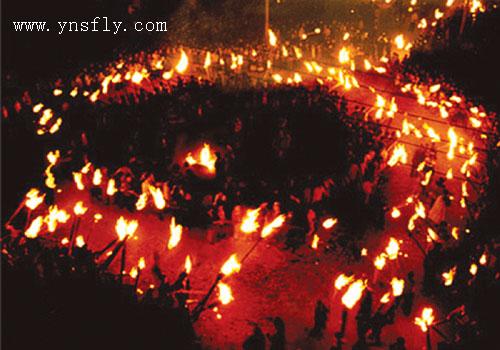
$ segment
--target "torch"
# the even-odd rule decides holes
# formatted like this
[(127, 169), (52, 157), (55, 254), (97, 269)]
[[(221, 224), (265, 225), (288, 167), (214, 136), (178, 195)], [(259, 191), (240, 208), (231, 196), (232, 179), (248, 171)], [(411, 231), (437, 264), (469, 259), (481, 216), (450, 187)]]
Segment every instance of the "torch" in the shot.
[(348, 311), (353, 308), (360, 299), (364, 290), (366, 287), (366, 282), (360, 279), (356, 280), (356, 281), (349, 285), (348, 289), (343, 296), (341, 300), (344, 306), (341, 316), (341, 324), (340, 331), (335, 334), (337, 341), (336, 345), (337, 349), (342, 349), (342, 340), (345, 334), (346, 326), (347, 325)]
[(69, 254), (71, 254), (74, 246), (75, 236), (79, 228), (81, 220), (81, 216), (86, 212), (88, 208), (84, 207), (82, 201), (78, 201), (75, 205), (73, 209), (75, 216), (75, 218), (72, 224), (70, 231), (70, 241)]
[[(117, 221), (115, 226), (115, 230), (118, 236), (118, 243), (113, 250), (111, 254), (101, 266), (101, 270), (104, 271), (107, 269), (121, 249), (125, 246), (127, 239), (133, 235), (137, 229), (139, 223), (135, 220), (127, 221), (122, 215)], [(124, 266), (124, 262), (126, 258), (126, 252), (122, 252), (122, 259), (121, 268), (125, 267)], [(120, 279), (121, 281), (123, 268), (120, 273)], [(112, 242), (113, 244), (116, 240)]]
[(237, 261), (236, 254), (233, 254), (223, 265), (220, 271), (208, 291), (198, 304), (196, 305), (191, 314), (191, 321), (196, 322), (199, 317), (201, 313), (204, 309), (211, 295), (221, 280), (225, 277), (230, 275), (235, 272), (239, 272), (242, 264)]
[(414, 323), (419, 326), (424, 333), (426, 333), (426, 348), (427, 350), (431, 350), (432, 348), (430, 332), (430, 326), (433, 324), (434, 320), (434, 316), (433, 314), (434, 310), (430, 307), (425, 307), (422, 311), (422, 313), (420, 317), (415, 317)]

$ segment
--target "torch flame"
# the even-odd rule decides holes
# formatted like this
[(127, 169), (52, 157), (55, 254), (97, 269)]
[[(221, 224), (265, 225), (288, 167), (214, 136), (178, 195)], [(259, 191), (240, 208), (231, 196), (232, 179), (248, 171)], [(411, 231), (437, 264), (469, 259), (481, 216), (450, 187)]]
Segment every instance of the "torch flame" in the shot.
[(184, 268), (185, 266), (185, 271), (188, 275), (191, 272), (192, 268), (192, 263), (191, 259), (189, 255), (187, 255), (185, 261)]
[(153, 198), (153, 201), (157, 209), (160, 210), (164, 209), (166, 206), (166, 202), (162, 192), (160, 188), (157, 188), (151, 185), (149, 185), (149, 189), (150, 193)]
[(75, 205), (73, 209), (74, 212), (76, 216), (82, 215), (89, 209), (83, 205), (83, 201), (78, 201)]
[(349, 276), (346, 276), (346, 275), (342, 273), (336, 279), (334, 283), (335, 288), (338, 290), (340, 290), (351, 283), (354, 279), (354, 277), (353, 275)]
[(168, 249), (170, 250), (176, 247), (179, 243), (181, 239), (183, 227), (179, 224), (176, 224), (175, 217), (171, 217), (170, 228), (170, 237), (168, 243)]
[(122, 241), (127, 237), (131, 237), (135, 232), (138, 227), (138, 221), (136, 220), (129, 220), (131, 221), (126, 220), (123, 216), (120, 216), (115, 225), (115, 230), (118, 236), (120, 241)]
[(261, 238), (265, 238), (270, 235), (278, 229), (284, 224), (285, 220), (285, 216), (286, 215), (282, 214), (277, 217), (270, 223), (265, 226), (264, 227), (261, 233)]
[(256, 232), (260, 225), (257, 220), (261, 209), (257, 208), (258, 209), (248, 209), (246, 212), (245, 216), (242, 221), (240, 228), (241, 231), (247, 234), (251, 233)]
[(456, 272), (457, 268), (455, 265), (454, 267), (449, 270), (450, 271), (444, 272), (443, 271), (442, 276), (444, 283), (445, 286), (451, 286), (453, 282)]
[(341, 299), (343, 304), (349, 309), (352, 309), (358, 301), (359, 301), (366, 286), (365, 282), (362, 280), (357, 280), (351, 284), (348, 288), (348, 289)]
[(175, 65), (175, 70), (180, 74), (182, 74), (187, 70), (189, 62), (188, 58), (186, 54), (182, 48), (181, 50), (181, 56), (176, 66)]
[(228, 285), (222, 282), (218, 282), (219, 294), (219, 299), (222, 304), (225, 305), (229, 304), (230, 302), (234, 300), (231, 289)]
[(393, 277), (391, 281), (392, 290), (393, 296), (397, 297), (403, 294), (404, 286), (405, 282), (404, 279), (399, 279), (395, 277)]
[(235, 272), (239, 272), (241, 268), (241, 264), (237, 261), (236, 254), (232, 254), (229, 259), (225, 262), (221, 268), (220, 272), (226, 276), (228, 276)]
[(39, 195), (40, 193), (38, 189), (34, 188), (31, 188), (26, 195), (25, 204), (29, 209), (33, 210), (37, 207), (44, 201), (45, 195), (46, 194)]
[(323, 228), (327, 229), (331, 229), (333, 227), (337, 224), (338, 220), (337, 218), (328, 218), (324, 220), (322, 224)]
[(36, 238), (41, 229), (43, 225), (44, 221), (42, 216), (38, 216), (37, 218), (33, 220), (28, 228), (24, 233), (26, 237), (31, 238)]
[(428, 331), (428, 327), (431, 326), (434, 320), (433, 309), (429, 307), (427, 307), (423, 309), (421, 317), (415, 317), (414, 323), (419, 326), (423, 332), (427, 332)]

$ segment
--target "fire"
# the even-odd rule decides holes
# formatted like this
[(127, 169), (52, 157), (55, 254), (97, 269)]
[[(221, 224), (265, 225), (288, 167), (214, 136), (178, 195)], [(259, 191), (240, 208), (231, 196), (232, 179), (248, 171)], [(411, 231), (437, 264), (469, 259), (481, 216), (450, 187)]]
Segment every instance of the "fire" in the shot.
[(393, 296), (397, 297), (401, 295), (403, 295), (402, 294), (404, 290), (404, 286), (405, 282), (404, 279), (399, 279), (395, 277), (393, 277), (391, 281), (392, 290)]
[(231, 289), (228, 285), (222, 282), (218, 282), (219, 294), (219, 300), (223, 305), (227, 305), (228, 304), (232, 301), (234, 300)]
[(277, 217), (270, 223), (264, 226), (264, 227), (261, 233), (261, 238), (265, 238), (270, 235), (284, 224), (285, 220), (285, 216), (286, 215), (282, 214)]
[(45, 194), (40, 195), (40, 193), (38, 189), (35, 188), (31, 188), (26, 195), (25, 204), (25, 206), (32, 210), (33, 210), (37, 207), (44, 201), (45, 195)]
[(401, 212), (400, 211), (397, 207), (393, 207), (391, 213), (391, 217), (397, 219), (395, 218), (399, 218), (401, 216)]
[(141, 193), (141, 194), (135, 204), (136, 208), (138, 211), (142, 210), (146, 207), (148, 196), (148, 194), (146, 193)]
[(338, 220), (337, 218), (328, 218), (324, 220), (322, 224), (323, 228), (327, 229), (331, 229), (332, 228), (337, 224)]
[(485, 265), (487, 264), (487, 254), (485, 253), (483, 253), (480, 258), (479, 261), (480, 264), (484, 266)]
[(189, 255), (187, 255), (185, 259), (185, 263), (184, 265), (185, 271), (188, 275), (191, 272), (192, 268), (192, 263), (191, 259)]
[(280, 74), (276, 73), (272, 75), (272, 79), (277, 83), (279, 84), (283, 82), (283, 78)]
[(472, 1), (470, 4), (470, 13), (474, 14), (478, 12), (485, 12), (485, 8), (481, 1), (479, 0), (472, 0)]
[(447, 154), (447, 158), (451, 161), (454, 157), (455, 148), (457, 147), (458, 141), (457, 135), (452, 127), (451, 126), (448, 130), (448, 138), (450, 143), (449, 150)]
[(73, 209), (74, 212), (76, 216), (82, 215), (89, 209), (83, 205), (83, 201), (78, 201), (75, 205)]
[(311, 245), (312, 248), (316, 250), (318, 247), (319, 240), (319, 236), (316, 234), (314, 234), (313, 239)]
[(210, 67), (211, 63), (211, 53), (208, 51), (207, 51), (204, 62), (204, 69), (208, 69)]
[(82, 235), (78, 235), (76, 238), (75, 243), (77, 247), (82, 248), (82, 247), (86, 245), (85, 244), (84, 237)]
[(342, 64), (346, 64), (350, 62), (350, 54), (348, 49), (344, 47), (343, 46), (339, 52), (339, 63)]
[(59, 210), (57, 206), (58, 205), (54, 205), (49, 207), (49, 211), (48, 215), (44, 218), (44, 222), (48, 225), (47, 226), (49, 232), (53, 232), (56, 230), (58, 222), (59, 223), (65, 223), (69, 220), (70, 216), (65, 210)]
[(385, 304), (389, 302), (390, 301), (390, 297), (391, 293), (389, 292), (385, 293), (382, 297), (381, 296), (380, 303)]
[(194, 158), (190, 151), (184, 160), (190, 165), (198, 164), (204, 167), (211, 173), (215, 173), (215, 164), (217, 160), (217, 157), (211, 148), (209, 144), (205, 143), (203, 147), (199, 153), (198, 159)]
[(428, 327), (432, 325), (434, 320), (433, 309), (429, 307), (427, 307), (423, 309), (421, 317), (415, 317), (414, 323), (419, 326), (423, 332), (427, 332), (428, 331)]
[(163, 79), (168, 80), (172, 78), (173, 76), (174, 71), (172, 70), (168, 70), (170, 71), (165, 71), (162, 75), (162, 77)]
[(456, 272), (457, 268), (455, 265), (454, 267), (449, 270), (450, 271), (444, 272), (442, 273), (442, 277), (444, 281), (444, 285), (447, 286), (451, 286), (453, 282)]
[(472, 263), (469, 270), (470, 274), (474, 276), (475, 275), (476, 275), (478, 268), (477, 264), (473, 263)]
[(129, 220), (131, 221), (126, 220), (123, 216), (120, 216), (115, 225), (115, 230), (117, 234), (120, 241), (123, 241), (125, 238), (133, 236), (138, 227), (138, 221), (136, 220)]
[(136, 266), (132, 267), (130, 271), (129, 276), (134, 279), (137, 278), (138, 274), (138, 270)]
[(387, 164), (391, 167), (392, 167), (399, 163), (406, 164), (408, 156), (406, 150), (405, 146), (402, 144), (397, 144), (394, 149), (392, 154)]
[(78, 190), (80, 190), (80, 191), (85, 189), (85, 187), (83, 183), (82, 177), (82, 173), (78, 172), (73, 172), (73, 178)]
[(358, 301), (359, 301), (366, 286), (365, 282), (362, 280), (357, 280), (351, 284), (348, 288), (348, 289), (341, 299), (343, 304), (349, 309), (352, 309)]
[(182, 48), (181, 50), (181, 56), (176, 66), (175, 65), (175, 69), (179, 74), (183, 74), (187, 70), (189, 62), (188, 58), (186, 54)]
[(241, 268), (241, 264), (237, 261), (236, 254), (232, 254), (229, 259), (225, 262), (221, 268), (220, 272), (226, 276), (228, 276), (235, 272), (239, 272)]
[(183, 227), (179, 224), (176, 224), (175, 217), (171, 217), (170, 228), (170, 237), (168, 243), (168, 249), (170, 250), (176, 247), (179, 243), (181, 239)]
[(384, 253), (382, 253), (376, 257), (374, 261), (374, 266), (377, 268), (375, 269), (381, 270), (383, 269), (386, 263), (386, 257)]
[(139, 261), (138, 262), (138, 267), (141, 271), (142, 270), (146, 267), (145, 259), (144, 257), (140, 257)]
[(342, 273), (336, 279), (334, 283), (335, 288), (338, 290), (340, 290), (351, 283), (354, 279), (354, 276), (346, 276), (346, 275)]
[(277, 38), (274, 32), (270, 29), (268, 29), (269, 43), (272, 47), (276, 47), (277, 43)]
[(37, 218), (33, 220), (28, 228), (24, 233), (26, 237), (31, 238), (36, 238), (42, 227), (44, 222), (43, 216), (38, 216)]
[(116, 183), (114, 179), (112, 178), (110, 179), (109, 180), (107, 186), (106, 194), (109, 196), (112, 196), (118, 191), (116, 187)]
[(99, 186), (101, 184), (102, 180), (102, 173), (100, 169), (99, 168), (95, 170), (93, 175), (93, 179), (92, 181), (94, 186)]
[(420, 201), (418, 201), (415, 206), (415, 215), (416, 215), (421, 218), (424, 219), (426, 218), (426, 212), (424, 204)]
[(260, 212), (260, 208), (256, 208), (258, 209), (248, 209), (246, 212), (245, 216), (242, 221), (240, 228), (241, 231), (247, 234), (249, 234), (257, 231), (260, 226), (260, 225), (257, 220), (259, 216)]
[(157, 209), (160, 210), (164, 209), (166, 206), (166, 202), (162, 192), (160, 188), (157, 188), (151, 185), (149, 185), (149, 189), (150, 193), (153, 198), (153, 201)]
[(387, 255), (387, 257), (391, 260), (395, 260), (397, 257), (400, 249), (398, 241), (395, 238), (391, 237), (389, 243), (386, 248), (385, 251)]

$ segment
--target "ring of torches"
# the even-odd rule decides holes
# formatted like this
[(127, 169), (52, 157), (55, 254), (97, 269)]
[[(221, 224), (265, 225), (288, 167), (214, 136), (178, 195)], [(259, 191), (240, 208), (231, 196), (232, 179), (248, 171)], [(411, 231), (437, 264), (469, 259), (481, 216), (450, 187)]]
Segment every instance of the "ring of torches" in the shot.
[[(333, 82), (334, 88), (343, 88), (344, 92), (353, 89), (366, 89), (374, 95), (374, 102), (370, 110), (376, 120), (393, 119), (399, 114), (396, 96), (386, 97), (370, 86), (364, 86), (355, 78), (356, 64), (347, 45), (338, 51), (338, 67), (326, 66), (318, 62), (304, 59), (300, 47), (279, 46), (279, 37), (270, 29), (268, 33), (269, 45), (286, 57), (293, 54), (298, 61), (302, 60), (306, 73), (295, 72), (286, 78), (281, 71), (269, 75), (274, 84), (301, 84), (307, 76), (313, 76), (318, 84)], [(446, 135), (440, 135), (426, 121), (419, 128), (405, 117), (396, 133), (398, 137), (412, 136), (418, 139), (427, 138), (433, 143), (446, 145), (446, 157), (450, 162), (458, 158), (465, 159), (460, 167), (462, 177), (460, 206), (465, 209), (469, 195), (468, 179), (471, 174), (471, 168), (477, 164), (480, 151), (476, 150), (473, 141), (467, 142), (466, 135), (458, 132), (459, 126), (450, 126)], [(72, 215), (56, 205), (49, 206), (46, 214), (30, 218), (31, 214), (45, 201), (45, 194), (34, 187), (28, 191), (24, 200), (7, 223), (25, 207), (27, 211), (28, 223), (24, 231), (25, 238), (34, 239), (45, 230), (50, 233), (55, 232), (59, 225), (68, 223)], [(406, 83), (400, 87), (403, 94), (413, 96), (419, 105), (436, 110), (443, 123), (449, 118), (450, 108), (462, 108), (464, 101), (462, 96), (443, 94), (441, 84), (426, 86), (420, 84)], [(127, 81), (139, 86), (151, 76), (147, 68), (129, 70), (122, 61), (115, 66), (119, 72), (106, 76), (101, 83), (101, 88), (94, 91), (79, 91), (76, 86), (67, 93), (73, 98), (82, 93), (93, 103), (109, 93), (111, 84)], [(242, 233), (249, 235), (259, 232), (259, 241), (268, 237), (282, 228), (286, 221), (287, 214), (279, 214), (267, 223), (262, 220), (260, 207), (247, 209), (239, 227)], [(370, 282), (366, 279), (340, 273), (332, 285), (336, 291), (345, 290), (340, 300), (347, 310), (353, 309)], [(216, 283), (218, 299), (223, 306), (235, 300), (230, 285), (222, 280), (241, 270), (242, 264), (233, 253), (222, 266)], [(33, 107), (33, 112), (38, 118), (37, 135), (55, 134), (60, 128), (64, 120), (51, 108), (40, 102)], [(391, 208), (388, 214), (396, 221), (402, 216), (401, 209), (413, 206), (414, 210), (408, 221), (407, 228), (410, 233), (415, 229), (417, 221), (426, 219), (426, 207), (416, 196), (409, 196), (403, 204)], [(206, 142), (201, 147), (188, 153), (183, 160), (191, 166), (200, 164), (208, 173), (215, 174), (216, 157), (212, 146)], [(139, 196), (135, 205), (138, 211), (144, 210), (150, 202), (158, 211), (168, 207), (168, 195), (159, 187), (149, 184)], [(126, 240), (135, 234), (139, 225), (138, 220), (129, 220), (121, 216), (115, 223), (117, 237), (115, 249), (107, 251), (106, 258), (125, 249)], [(389, 261), (396, 260), (402, 253), (400, 249), (401, 240), (391, 237), (385, 249), (373, 258), (374, 274), (373, 283)], [(184, 49), (180, 49), (180, 56), (171, 70), (164, 70), (166, 62), (162, 59), (151, 63), (151, 70), (163, 70), (161, 79), (170, 80), (175, 74), (182, 75), (188, 72), (191, 62)], [(87, 163), (80, 170), (71, 173), (77, 190), (85, 190), (87, 177), (91, 178), (90, 186), (101, 186), (104, 176), (98, 167), (91, 173), (92, 163)], [(87, 209), (82, 201), (78, 201), (73, 207), (74, 221), (70, 238), (64, 237), (61, 241), (62, 245), (86, 246), (84, 235), (76, 233), (79, 218), (86, 213)], [(490, 116), (479, 105), (468, 108), (470, 128), (480, 131), (480, 139), (488, 139), (488, 133), (481, 130), (488, 125)], [(409, 158), (406, 145), (401, 139), (388, 148), (387, 166), (407, 165)], [(58, 163), (61, 155), (59, 150), (52, 150), (47, 155), (48, 164), (45, 170), (45, 185), (52, 190), (58, 186), (52, 170)], [(166, 250), (176, 249), (182, 239), (183, 227), (171, 216)], [(380, 299), (381, 304), (388, 303), (391, 299), (401, 296), (404, 290), (404, 280), (393, 276), (390, 282), (391, 290), (384, 293)], [(424, 332), (428, 332), (435, 319), (433, 307), (424, 307), (420, 316), (415, 317), (414, 322)], [(402, 55), (408, 54), (413, 44), (402, 33), (393, 38), (394, 51)], [(362, 65), (365, 72), (386, 73), (388, 58), (382, 57), (377, 65), (365, 58)], [(444, 16), (444, 10), (436, 8), (432, 19), (420, 18), (417, 28), (421, 30), (435, 26)], [(128, 274), (135, 281), (135, 287), (139, 294), (143, 293), (137, 285), (141, 272), (146, 266), (146, 259), (142, 256)], [(202, 68), (207, 72), (216, 64), (225, 65), (224, 59), (206, 51)], [(441, 275), (445, 287), (451, 286), (457, 271), (457, 266), (452, 266)], [(232, 52), (230, 59), (230, 69), (235, 71), (244, 64), (245, 56)], [(469, 273), (475, 275), (479, 265), (486, 265), (488, 257), (485, 251), (476, 261), (471, 263)], [(467, 3), (471, 14), (486, 11), (482, 1), (474, 0)], [(114, 178), (110, 178), (105, 186), (106, 196), (111, 197), (118, 191)], [(325, 230), (332, 230), (339, 220), (332, 217), (323, 218), (321, 227)], [(426, 227), (427, 241), (438, 241), (439, 237), (431, 227)], [(422, 174), (421, 186), (428, 186), (433, 174), (432, 170)], [(457, 241), (462, 233), (470, 234), (467, 229), (462, 230), (454, 225), (451, 234)], [(190, 275), (193, 266), (191, 258), (188, 254), (185, 259), (184, 270)], [(314, 249), (318, 249), (320, 238), (315, 231), (310, 246)], [(457, 177), (451, 166), (445, 173), (445, 177), (450, 180)], [(63, 96), (65, 92), (59, 88), (53, 90), (54, 96)], [(446, 0), (446, 8), (454, 7), (455, 0)], [(102, 214), (95, 214), (93, 219), (96, 223), (102, 218)], [(268, 60), (266, 66), (271, 71), (273, 62)], [(417, 0), (411, 0), (411, 9), (417, 5)], [(425, 164), (420, 164), (417, 170), (422, 173)], [(349, 40), (349, 33), (344, 33), (344, 41)], [(363, 247), (362, 255), (367, 256), (367, 250)], [(251, 54), (254, 58), (258, 53), (253, 49)], [(392, 0), (384, 0), (388, 5)]]

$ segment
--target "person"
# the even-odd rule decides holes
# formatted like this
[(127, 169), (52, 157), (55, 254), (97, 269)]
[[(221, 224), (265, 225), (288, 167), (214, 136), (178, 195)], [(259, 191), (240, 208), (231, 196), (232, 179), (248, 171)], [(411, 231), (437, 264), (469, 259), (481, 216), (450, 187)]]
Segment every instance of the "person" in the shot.
[(286, 341), (285, 336), (285, 325), (283, 320), (279, 317), (275, 317), (273, 321), (274, 327), (276, 332), (272, 335), (268, 335), (268, 337), (271, 343), (270, 350), (284, 350), (285, 348)]
[(398, 337), (395, 343), (394, 343), (389, 346), (389, 350), (406, 350), (405, 341), (405, 339), (401, 337)]
[(319, 299), (316, 304), (315, 311), (314, 322), (315, 320), (314, 326), (309, 333), (309, 338), (322, 339), (323, 337), (323, 331), (325, 330), (328, 317), (329, 310)]
[(406, 317), (409, 317), (411, 313), (412, 309), (414, 296), (415, 294), (413, 290), (415, 284), (414, 277), (414, 273), (415, 272), (411, 271), (407, 274), (407, 279), (402, 297), (402, 302), (401, 306), (403, 313)]
[(243, 345), (243, 349), (246, 350), (265, 350), (265, 343), (266, 343), (264, 334), (261, 329), (258, 325), (254, 325), (253, 333), (244, 341)]

